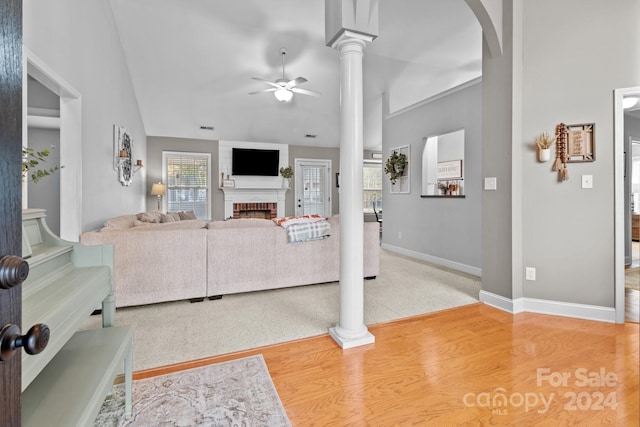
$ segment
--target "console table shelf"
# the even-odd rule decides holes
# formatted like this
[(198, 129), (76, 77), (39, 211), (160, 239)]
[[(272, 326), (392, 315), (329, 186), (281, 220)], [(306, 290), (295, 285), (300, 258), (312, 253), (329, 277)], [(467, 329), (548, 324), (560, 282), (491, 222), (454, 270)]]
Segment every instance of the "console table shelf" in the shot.
[(79, 426), (92, 425), (106, 396), (110, 393), (113, 383), (122, 363), (124, 364), (126, 394), (125, 411), (131, 414), (132, 349), (133, 329), (129, 326), (120, 326), (81, 331), (73, 336), (22, 394), (22, 426)]
[[(23, 213), (23, 256), (29, 265), (29, 275), (22, 284), (22, 324), (24, 329), (42, 323), (50, 328), (50, 337), (47, 345), (41, 353), (32, 356), (22, 351), (22, 426), (79, 426), (92, 425), (105, 398), (110, 392), (116, 375), (124, 366), (126, 390), (125, 396), (126, 414), (131, 415), (131, 363), (133, 328), (128, 326), (113, 327), (115, 315), (115, 301), (112, 282), (113, 250), (112, 245), (87, 246), (63, 240), (51, 232), (45, 221), (46, 215), (44, 209), (25, 209)], [(103, 328), (79, 331), (85, 321), (101, 303)]]

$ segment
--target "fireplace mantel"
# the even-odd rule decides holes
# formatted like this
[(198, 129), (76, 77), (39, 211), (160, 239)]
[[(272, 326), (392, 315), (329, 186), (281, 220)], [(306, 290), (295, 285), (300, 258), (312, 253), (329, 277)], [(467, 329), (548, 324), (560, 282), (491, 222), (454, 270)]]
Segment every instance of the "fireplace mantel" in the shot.
[(224, 194), (224, 219), (233, 218), (233, 207), (234, 203), (266, 203), (273, 202), (277, 203), (277, 216), (283, 218), (285, 209), (285, 199), (287, 188), (256, 188), (220, 187)]

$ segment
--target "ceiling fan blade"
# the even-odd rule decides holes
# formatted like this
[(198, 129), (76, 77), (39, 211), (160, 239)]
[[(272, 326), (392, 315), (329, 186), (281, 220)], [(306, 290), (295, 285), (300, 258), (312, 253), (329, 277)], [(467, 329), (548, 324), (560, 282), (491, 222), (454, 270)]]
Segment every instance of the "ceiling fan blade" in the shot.
[(291, 91), (295, 92), (293, 93), (298, 93), (317, 97), (321, 96), (321, 93), (318, 92), (305, 89), (297, 88), (292, 88)]
[(290, 81), (286, 84), (286, 88), (289, 89), (290, 89), (300, 84), (307, 82), (307, 79), (303, 77), (299, 77), (295, 79)]
[(250, 77), (253, 79), (259, 81), (261, 81), (275, 87), (275, 88), (279, 88), (281, 87), (280, 85), (276, 83), (262, 78), (256, 77)]
[(252, 95), (261, 93), (266, 92), (272, 92), (278, 90), (275, 88), (269, 88), (267, 89), (266, 89), (259, 91), (250, 92), (249, 94)]

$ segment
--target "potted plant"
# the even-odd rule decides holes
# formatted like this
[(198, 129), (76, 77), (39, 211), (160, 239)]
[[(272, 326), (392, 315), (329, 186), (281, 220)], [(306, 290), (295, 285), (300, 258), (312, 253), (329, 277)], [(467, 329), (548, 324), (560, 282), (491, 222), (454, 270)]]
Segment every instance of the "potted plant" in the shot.
[(447, 195), (447, 193), (449, 190), (449, 186), (445, 183), (441, 181), (438, 183), (438, 187), (442, 195)]
[(550, 149), (551, 145), (555, 142), (555, 138), (551, 137), (545, 132), (536, 138), (535, 143), (537, 147), (538, 151), (538, 159), (541, 163), (550, 160)]
[(404, 154), (397, 151), (393, 151), (391, 155), (387, 158), (384, 169), (385, 173), (389, 175), (390, 180), (392, 184), (395, 184), (398, 178), (402, 176), (404, 171), (407, 164), (407, 156)]
[(281, 167), (279, 171), (281, 176), (283, 177), (283, 183), (287, 189), (289, 187), (290, 181), (293, 175), (293, 170), (291, 166), (290, 165), (286, 167)]

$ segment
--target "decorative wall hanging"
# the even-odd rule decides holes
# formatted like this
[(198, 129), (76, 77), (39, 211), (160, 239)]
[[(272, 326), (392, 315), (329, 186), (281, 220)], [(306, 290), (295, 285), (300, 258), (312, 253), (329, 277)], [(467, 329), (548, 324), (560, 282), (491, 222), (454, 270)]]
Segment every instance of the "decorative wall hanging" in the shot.
[(567, 149), (567, 163), (578, 162), (591, 162), (595, 161), (595, 147), (594, 134), (595, 124), (591, 123), (589, 124), (585, 124), (567, 125), (568, 136)]
[[(565, 181), (569, 179), (567, 163), (586, 162), (591, 162), (595, 161), (595, 123), (568, 125), (561, 123), (556, 126), (555, 134), (556, 146), (556, 158), (552, 169), (558, 172), (558, 181)], [(536, 144), (540, 147), (539, 141), (541, 137), (536, 140)]]
[(384, 172), (388, 175), (391, 182), (391, 193), (410, 193), (410, 187), (409, 155), (410, 153), (409, 146), (408, 145), (392, 149), (390, 154), (385, 163)]
[(564, 181), (569, 179), (567, 167), (567, 153), (568, 131), (568, 127), (563, 123), (561, 123), (556, 126), (555, 132), (556, 148), (556, 157), (553, 169), (554, 171), (558, 171), (558, 181)]
[(118, 179), (123, 186), (129, 186), (135, 173), (142, 168), (142, 161), (138, 159), (135, 166), (132, 164), (133, 142), (127, 130), (123, 127), (114, 125), (113, 137), (114, 145), (114, 165), (113, 163), (114, 170), (118, 172)]
[(556, 139), (551, 137), (545, 132), (536, 138), (535, 142), (537, 149), (538, 159), (541, 163), (550, 160), (550, 155), (551, 147)]

